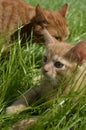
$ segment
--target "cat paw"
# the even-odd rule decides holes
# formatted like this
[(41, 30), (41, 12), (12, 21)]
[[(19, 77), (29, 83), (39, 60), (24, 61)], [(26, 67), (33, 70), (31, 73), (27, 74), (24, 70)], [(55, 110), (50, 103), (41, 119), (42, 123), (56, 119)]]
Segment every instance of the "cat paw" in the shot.
[(20, 104), (18, 105), (13, 105), (6, 108), (6, 113), (8, 114), (12, 114), (20, 111), (24, 109), (26, 106), (22, 105), (24, 104)]
[(31, 118), (29, 119), (24, 119), (21, 121), (19, 121), (12, 126), (13, 130), (25, 130), (29, 127), (35, 124), (36, 122), (37, 124), (37, 119), (35, 118)]

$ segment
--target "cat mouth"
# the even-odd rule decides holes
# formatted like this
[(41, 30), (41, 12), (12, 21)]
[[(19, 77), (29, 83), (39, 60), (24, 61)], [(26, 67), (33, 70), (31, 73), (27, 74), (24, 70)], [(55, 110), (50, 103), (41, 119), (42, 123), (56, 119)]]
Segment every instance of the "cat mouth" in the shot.
[(48, 72), (44, 71), (43, 67), (42, 69), (42, 73), (44, 76), (45, 77), (47, 78), (45, 79), (54, 80), (56, 79), (55, 76), (56, 75), (52, 75)]

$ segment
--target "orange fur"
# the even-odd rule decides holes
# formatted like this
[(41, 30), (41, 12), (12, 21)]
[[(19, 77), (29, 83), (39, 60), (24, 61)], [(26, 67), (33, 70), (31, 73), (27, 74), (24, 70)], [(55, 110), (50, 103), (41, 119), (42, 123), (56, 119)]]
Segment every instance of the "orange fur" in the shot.
[[(83, 41), (73, 46), (69, 44), (64, 42), (60, 42), (53, 38), (46, 29), (42, 30), (41, 34), (44, 35), (46, 43), (46, 53), (44, 54), (43, 61), (42, 72), (44, 76), (40, 84), (41, 85), (37, 87), (37, 86), (27, 92), (17, 100), (10, 106), (6, 109), (6, 112), (9, 113), (14, 113), (18, 111), (23, 109), (37, 100), (41, 98), (47, 100), (53, 98), (58, 94), (66, 94), (70, 92), (72, 91), (70, 90), (74, 90), (74, 92), (76, 92), (78, 96), (75, 98), (75, 100), (80, 97), (79, 96), (81, 94), (86, 94), (85, 88), (86, 86), (86, 55), (85, 57), (86, 50), (85, 52), (86, 42), (84, 41)], [(21, 121), (14, 125), (14, 127), (15, 129), (18, 124), (19, 128), (22, 128), (24, 124), (22, 121)], [(30, 120), (31, 119), (27, 119), (26, 122), (27, 123), (25, 127), (26, 127), (30, 126), (29, 122)], [(83, 62), (81, 61), (81, 63), (77, 61), (80, 61), (79, 58), (81, 58), (81, 56), (84, 58)], [(37, 123), (33, 118), (34, 121), (33, 122), (34, 124)], [(77, 51), (80, 57), (77, 57)], [(74, 59), (76, 58), (77, 60), (75, 61)], [(74, 54), (73, 51), (70, 50), (74, 50)], [(23, 120), (24, 123), (25, 121), (26, 120)], [(28, 103), (27, 105), (27, 101)]]
[[(71, 76), (77, 68), (76, 76), (75, 74), (74, 77), (75, 75), (74, 84), (75, 84), (74, 87), (75, 92), (76, 90), (77, 92), (80, 87), (80, 89), (85, 88), (86, 82), (86, 41), (82, 41), (78, 43), (75, 45), (71, 45), (65, 42), (62, 42), (62, 43), (58, 41), (56, 41), (56, 39), (52, 37), (46, 29), (45, 28), (42, 32), (43, 36), (44, 35), (46, 43), (46, 51), (45, 56), (47, 57), (47, 61), (45, 63), (43, 67), (43, 71), (45, 76), (53, 78), (53, 79), (58, 81), (58, 79), (61, 79), (65, 77), (66, 79), (71, 78)], [(67, 85), (66, 90), (69, 90), (70, 92), (70, 85)]]
[[(21, 35), (24, 35), (24, 33), (27, 33), (26, 37), (23, 38), (22, 42), (25, 42), (26, 38), (28, 38), (31, 34), (31, 30), (33, 29), (28, 27), (31, 26), (27, 23), (32, 22), (32, 28), (34, 25), (34, 34), (36, 38), (35, 41), (37, 41), (37, 39), (40, 39), (40, 34), (38, 34), (39, 30), (39, 26), (42, 26), (44, 24), (51, 35), (57, 38), (62, 41), (67, 39), (66, 38), (68, 37), (69, 33), (68, 27), (65, 16), (68, 6), (67, 4), (63, 5), (59, 10), (55, 11), (51, 11), (42, 8), (38, 5), (35, 7), (33, 7), (26, 3), (21, 0), (0, 0), (0, 32), (3, 37), (5, 37), (6, 41), (6, 45), (5, 43), (6, 47), (10, 40), (10, 35), (13, 34), (12, 37), (18, 38), (17, 37), (19, 36), (15, 36), (15, 32), (17, 28), (23, 25), (21, 32), (22, 30)], [(41, 39), (41, 42), (43, 42), (43, 39)]]
[[(86, 83), (86, 57), (84, 58), (84, 62), (79, 64), (79, 60), (73, 60), (74, 56), (75, 57), (78, 59), (80, 57), (76, 57), (77, 50), (82, 48), (83, 51), (78, 51), (79, 55), (82, 55), (84, 50), (84, 46), (86, 46), (86, 42), (84, 41), (83, 43), (83, 41), (76, 45), (71, 45), (65, 42), (60, 42), (56, 40), (56, 39), (52, 37), (46, 29), (42, 30), (42, 32), (43, 36), (44, 35), (46, 43), (46, 52), (44, 56), (43, 61), (42, 72), (44, 76), (40, 84), (40, 87), (33, 88), (32, 90), (27, 92), (24, 96), (25, 96), (25, 98), (21, 96), (18, 100), (13, 103), (12, 106), (8, 107), (7, 110), (8, 113), (11, 113), (14, 108), (14, 111), (12, 112), (16, 112), (16, 111), (21, 109), (27, 106), (28, 104), (27, 105), (26, 101), (30, 104), (32, 103), (40, 97), (42, 97), (46, 98), (46, 95), (50, 93), (51, 92), (52, 94), (50, 95), (53, 95), (52, 90), (56, 89), (55, 90), (54, 96), (57, 91), (59, 91), (58, 87), (60, 83), (64, 78), (66, 82), (67, 81), (65, 85), (64, 83), (62, 87), (65, 94), (72, 90), (70, 89), (72, 85), (74, 85), (74, 91), (78, 91), (79, 87), (81, 89), (85, 87)], [(72, 53), (71, 49), (74, 49), (75, 51), (75, 53)], [(69, 54), (73, 54), (73, 57), (69, 56)], [(73, 84), (71, 84), (72, 82), (70, 82), (71, 80), (72, 77), (73, 82)], [(81, 47), (82, 43), (84, 45)], [(78, 79), (78, 83), (77, 81)], [(83, 79), (83, 83), (82, 81)], [(26, 100), (25, 99), (26, 97)]]
[[(81, 41), (73, 47), (68, 53), (67, 55), (72, 57), (72, 60), (76, 62), (80, 62), (80, 64), (84, 62), (85, 59), (86, 61), (86, 41)], [(70, 56), (70, 54), (71, 54), (71, 55)]]

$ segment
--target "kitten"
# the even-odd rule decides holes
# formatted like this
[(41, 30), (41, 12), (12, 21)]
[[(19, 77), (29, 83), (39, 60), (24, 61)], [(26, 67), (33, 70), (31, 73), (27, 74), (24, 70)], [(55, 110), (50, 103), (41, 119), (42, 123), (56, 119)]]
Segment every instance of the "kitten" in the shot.
[[(29, 28), (27, 23), (32, 22), (32, 23), (36, 23), (34, 28), (35, 36), (38, 37), (34, 40), (37, 41), (37, 39), (39, 39), (38, 31), (39, 29), (38, 25), (43, 23), (44, 24), (51, 35), (61, 40), (65, 40), (68, 37), (69, 33), (68, 26), (65, 18), (68, 6), (67, 4), (63, 5), (59, 10), (55, 11), (50, 11), (46, 9), (42, 9), (38, 4), (36, 7), (33, 7), (26, 3), (20, 0), (0, 0), (0, 33), (5, 40), (5, 44), (4, 48), (7, 47), (10, 41), (10, 35), (13, 34), (12, 38), (13, 37), (16, 37), (14, 32), (15, 32), (17, 28), (21, 27), (23, 24), (23, 27), (22, 27), (24, 31), (21, 30), (21, 35), (25, 33), (27, 34), (26, 37), (23, 38), (25, 43), (26, 40), (25, 39), (31, 35), (31, 32), (32, 28)], [(25, 24), (25, 29), (24, 27)], [(29, 34), (28, 32), (29, 30)], [(23, 43), (23, 40), (22, 41)], [(41, 41), (42, 43), (42, 40)]]
[[(18, 111), (23, 109), (29, 105), (33, 103), (39, 99), (42, 98), (42, 100), (47, 100), (55, 97), (60, 92), (59, 90), (61, 86), (62, 88), (62, 94), (65, 94), (71, 91), (72, 87), (75, 92), (77, 92), (79, 89), (81, 94), (82, 94), (86, 85), (86, 41), (83, 41), (74, 46), (66, 43), (64, 42), (60, 42), (58, 41), (50, 35), (46, 29), (42, 30), (42, 35), (43, 33), (46, 43), (46, 53), (44, 54), (43, 61), (42, 72), (44, 76), (42, 80), (41, 81), (40, 86), (37, 86), (27, 92), (16, 101), (10, 106), (6, 109), (6, 113), (14, 113)], [(37, 123), (37, 119), (33, 118), (34, 119), (30, 118), (29, 119), (25, 119), (16, 123), (12, 126), (13, 130), (17, 130), (20, 129), (24, 130), (28, 127), (36, 123)], [(72, 84), (71, 82), (72, 80)], [(62, 82), (62, 86), (61, 84)], [(78, 92), (77, 94), (79, 94)], [(65, 81), (67, 82), (64, 82)]]
[[(48, 77), (52, 77), (55, 81), (62, 80), (62, 78), (65, 78), (68, 82), (68, 77), (71, 78), (72, 78), (71, 75), (73, 76), (73, 72), (74, 74), (74, 79), (73, 83), (75, 86), (74, 91), (76, 91), (80, 88), (81, 90), (84, 86), (85, 88), (86, 82), (86, 41), (82, 41), (76, 44), (77, 45), (72, 45), (65, 42), (61, 42), (63, 43), (57, 41), (57, 40), (52, 37), (46, 29), (45, 28), (42, 32), (43, 36), (44, 35), (46, 43), (46, 49), (47, 49), (45, 57), (46, 61), (45, 65), (44, 63), (43, 71), (47, 77), (48, 74)], [(65, 89), (65, 93), (70, 91), (70, 87), (72, 86), (68, 85), (67, 85)], [(54, 62), (56, 63), (52, 63), (52, 61)], [(74, 70), (76, 73), (75, 75)], [(46, 56), (47, 54), (47, 58)], [(48, 60), (48, 64), (47, 62)]]
[[(84, 89), (84, 88), (86, 84), (86, 41), (82, 41), (76, 45), (71, 45), (67, 43), (58, 41), (50, 35), (48, 31), (45, 29), (43, 29), (41, 34), (43, 34), (46, 42), (46, 52), (43, 58), (43, 61), (42, 72), (44, 76), (40, 84), (40, 86), (37, 86), (32, 89), (26, 93), (22, 96), (10, 106), (6, 109), (6, 112), (9, 113), (17, 112), (17, 111), (21, 110), (27, 106), (33, 103), (37, 100), (41, 98), (41, 97), (45, 99), (43, 100), (48, 100), (48, 98), (52, 98), (53, 97), (57, 94), (59, 94), (59, 86), (63, 81), (62, 92), (64, 94), (69, 93), (71, 90), (73, 85), (75, 93), (76, 91), (77, 93), (78, 89), (83, 92), (82, 89)], [(71, 83), (72, 81), (72, 85)], [(66, 82), (63, 82), (64, 81)]]

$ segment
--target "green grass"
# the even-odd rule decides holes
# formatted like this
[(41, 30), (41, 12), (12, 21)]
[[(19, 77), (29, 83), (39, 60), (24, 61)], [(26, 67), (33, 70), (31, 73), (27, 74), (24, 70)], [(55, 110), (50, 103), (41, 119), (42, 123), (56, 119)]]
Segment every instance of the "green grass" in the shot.
[[(44, 48), (36, 44), (31, 44), (28, 46), (27, 42), (25, 46), (21, 48), (20, 44), (19, 43), (15, 43), (10, 49), (9, 56), (7, 54), (2, 60), (2, 57), (0, 57), (0, 130), (10, 130), (10, 126), (17, 121), (21, 119), (32, 117), (36, 117), (37, 116), (39, 120), (38, 123), (30, 128), (32, 130), (86, 130), (86, 97), (85, 95), (81, 96), (79, 100), (76, 103), (72, 101), (74, 97), (73, 93), (70, 95), (66, 95), (66, 97), (64, 97), (57, 95), (57, 98), (50, 101), (48, 101), (43, 104), (39, 105), (35, 107), (31, 106), (32, 107), (28, 107), (28, 109), (20, 113), (13, 115), (7, 115), (5, 112), (5, 108), (11, 104), (16, 98), (18, 96), (29, 88), (34, 86), (34, 82), (33, 82), (35, 77), (41, 75), (40, 69), (41, 67), (41, 59), (44, 49)], [(43, 7), (53, 10), (57, 10), (60, 6), (67, 2), (69, 5), (68, 13), (67, 14), (67, 18), (70, 30), (70, 35), (68, 41), (68, 42), (72, 43), (76, 43), (81, 40), (86, 38), (86, 0), (81, 0), (83, 1), (77, 0), (57, 0), (59, 1), (53, 0), (25, 0), (32, 5), (36, 5), (38, 3)], [(58, 104), (61, 102), (62, 98), (66, 98), (67, 99), (62, 105)], [(50, 103), (50, 107), (46, 110), (46, 106), (49, 105)], [(37, 115), (35, 114), (38, 113)]]

